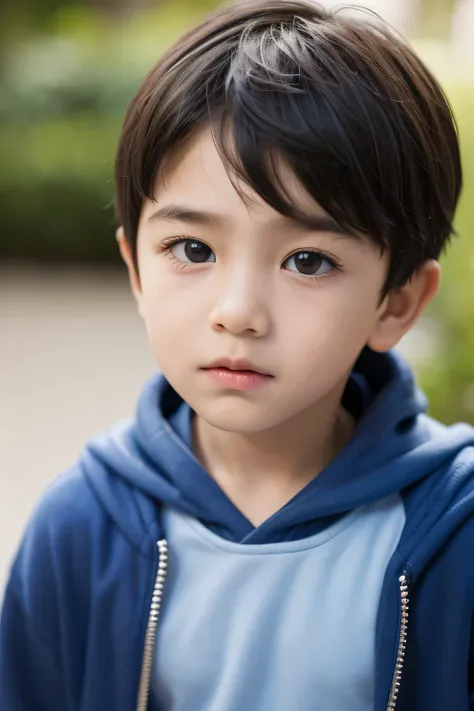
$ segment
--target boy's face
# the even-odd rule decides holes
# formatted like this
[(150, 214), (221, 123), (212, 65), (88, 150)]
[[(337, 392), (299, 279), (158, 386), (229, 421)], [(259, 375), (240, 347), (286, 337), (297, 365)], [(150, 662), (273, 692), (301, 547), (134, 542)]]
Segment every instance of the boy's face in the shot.
[[(404, 302), (379, 301), (389, 260), (367, 239), (345, 236), (332, 230), (330, 224), (300, 225), (281, 215), (246, 187), (247, 201), (243, 201), (230, 181), (208, 130), (199, 131), (169, 165), (163, 179), (156, 184), (155, 202), (147, 201), (143, 207), (138, 234), (139, 281), (134, 272), (126, 242), (122, 240), (122, 253), (130, 268), (134, 290), (156, 361), (173, 387), (205, 421), (221, 429), (247, 434), (275, 427), (306, 412), (314, 415), (340, 398), (355, 360), (366, 343), (381, 351), (392, 347), (409, 327), (408, 313), (403, 328), (388, 307), (405, 308)], [(250, 389), (234, 389), (205, 369), (214, 361), (226, 358), (231, 360), (244, 359), (269, 376)], [(287, 185), (297, 202), (310, 216), (328, 218), (287, 172)], [(187, 238), (186, 242), (169, 244), (170, 238)]]

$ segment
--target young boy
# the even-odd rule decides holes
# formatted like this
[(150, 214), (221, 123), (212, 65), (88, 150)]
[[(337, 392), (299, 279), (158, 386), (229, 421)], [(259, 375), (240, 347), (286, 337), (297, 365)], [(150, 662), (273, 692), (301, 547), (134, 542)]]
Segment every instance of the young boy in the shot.
[(91, 441), (74, 467), (50, 486), (32, 518), (13, 566), (4, 604), (0, 646), (0, 708), (4, 711), (385, 711), (467, 711), (474, 708), (473, 612), (474, 606), (474, 430), (465, 424), (447, 428), (425, 415), (426, 404), (407, 365), (392, 351), (438, 290), (440, 270), (437, 260), (449, 238), (462, 180), (455, 123), (440, 87), (412, 51), (378, 21), (327, 12), (309, 0), (254, 0), (222, 10), (180, 40), (149, 74), (127, 112), (115, 167), (118, 241), (160, 373), (144, 387), (134, 419)]

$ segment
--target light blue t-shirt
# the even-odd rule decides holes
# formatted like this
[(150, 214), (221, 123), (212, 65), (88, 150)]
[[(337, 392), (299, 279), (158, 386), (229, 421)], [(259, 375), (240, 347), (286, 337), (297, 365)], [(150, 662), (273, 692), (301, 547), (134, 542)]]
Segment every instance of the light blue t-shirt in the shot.
[(160, 711), (374, 711), (375, 630), (380, 594), (386, 568), (400, 537), (405, 521), (404, 506), (397, 494), (375, 503), (355, 510), (325, 530), (305, 539), (257, 545), (245, 545), (223, 539), (193, 518), (170, 508), (164, 510), (164, 528), (169, 547), (169, 568), (158, 627), (152, 686)]

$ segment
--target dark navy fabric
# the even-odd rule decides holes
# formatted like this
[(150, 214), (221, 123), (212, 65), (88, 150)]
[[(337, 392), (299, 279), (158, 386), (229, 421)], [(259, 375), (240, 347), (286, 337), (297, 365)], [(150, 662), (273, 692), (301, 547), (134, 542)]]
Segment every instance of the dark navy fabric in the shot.
[[(257, 528), (245, 532), (246, 521), (193, 456), (173, 416), (182, 403), (161, 374), (151, 379), (142, 392), (134, 419), (115, 426), (107, 435), (94, 438), (85, 448), (77, 464), (53, 482), (42, 497), (26, 529), (8, 581), (0, 624), (0, 710), (5, 711), (104, 711), (135, 711), (149, 610), (158, 563), (157, 541), (163, 536), (160, 511), (163, 503), (189, 514), (228, 538), (243, 530), (245, 542), (259, 543), (308, 536), (317, 521), (320, 525), (355, 508), (400, 491), (407, 515), (404, 531), (386, 572), (377, 621), (376, 654), (376, 711), (386, 710), (396, 657), (400, 616), (399, 576), (405, 572), (409, 581), (410, 611), (406, 655), (397, 711), (470, 711), (474, 710), (473, 616), (474, 604), (474, 430), (466, 424), (447, 428), (425, 416), (426, 399), (415, 386), (409, 367), (394, 353), (382, 355), (365, 350), (357, 364), (346, 395), (360, 411), (357, 431), (341, 454), (294, 499)], [(206, 599), (196, 599), (195, 608), (189, 611), (190, 622)], [(364, 573), (361, 569), (360, 584), (364, 586)]]

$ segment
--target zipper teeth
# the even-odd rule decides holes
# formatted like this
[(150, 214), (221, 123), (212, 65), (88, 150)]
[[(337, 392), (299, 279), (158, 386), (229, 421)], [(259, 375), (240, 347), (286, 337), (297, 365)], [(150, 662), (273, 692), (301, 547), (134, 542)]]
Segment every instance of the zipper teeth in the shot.
[(408, 589), (407, 578), (404, 574), (399, 577), (400, 605), (400, 613), (401, 611), (399, 638), (398, 644), (396, 661), (389, 698), (386, 711), (393, 711), (396, 709), (399, 691), (404, 668), (405, 656), (408, 628), (408, 623), (410, 603)]
[(168, 542), (164, 539), (157, 542), (159, 554), (158, 561), (158, 566), (150, 608), (145, 638), (143, 658), (138, 692), (137, 711), (146, 711), (148, 702), (149, 693), (157, 630), (164, 586), (167, 574), (168, 564)]

